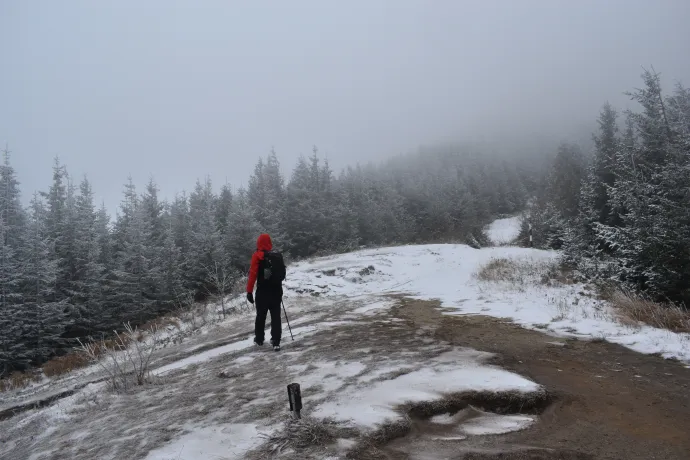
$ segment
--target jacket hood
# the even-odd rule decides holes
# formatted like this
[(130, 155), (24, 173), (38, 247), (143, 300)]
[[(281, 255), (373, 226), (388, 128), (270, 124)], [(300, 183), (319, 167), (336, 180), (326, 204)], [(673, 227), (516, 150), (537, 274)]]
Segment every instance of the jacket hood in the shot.
[(257, 250), (262, 251), (268, 251), (272, 250), (272, 242), (270, 237), (268, 234), (264, 233), (259, 236), (257, 240)]

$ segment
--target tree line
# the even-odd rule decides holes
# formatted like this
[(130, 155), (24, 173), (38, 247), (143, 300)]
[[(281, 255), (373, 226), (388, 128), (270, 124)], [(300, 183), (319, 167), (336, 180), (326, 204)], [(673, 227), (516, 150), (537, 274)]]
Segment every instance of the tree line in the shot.
[(258, 233), (267, 231), (289, 259), (353, 250), (363, 246), (449, 241), (466, 242), (476, 246), (486, 243), (483, 228), (495, 215), (519, 212), (536, 186), (535, 173), (518, 162), (488, 154), (468, 153), (471, 149), (450, 146), (426, 149), (378, 164), (346, 168), (336, 178), (327, 161), (320, 159), (316, 147), (310, 157), (301, 157), (286, 182), (275, 151), (258, 161), (246, 188), (233, 189), (225, 184), (217, 194), (210, 180), (198, 180), (192, 193), (181, 193), (169, 201), (163, 200), (153, 179), (139, 192), (131, 178), (125, 183), (122, 200), (114, 219), (104, 207), (95, 205), (92, 185), (86, 177), (77, 184), (56, 158), (48, 191), (33, 194), (29, 207), (22, 206), (20, 185), (6, 150), (0, 169), (0, 375), (34, 366), (68, 350), (79, 339), (97, 338), (122, 327), (123, 321), (136, 325), (213, 294), (227, 294), (230, 285), (246, 273)]
[(591, 278), (613, 282), (657, 299), (687, 305), (690, 300), (690, 91), (678, 83), (671, 94), (664, 94), (658, 73), (646, 70), (642, 75), (643, 87), (627, 93), (640, 109), (626, 111), (621, 115), (609, 104), (604, 104), (599, 117), (592, 156), (585, 155), (576, 147), (564, 144), (560, 147), (549, 172), (540, 181), (537, 197), (525, 224), (532, 223), (535, 244), (540, 247), (562, 249), (566, 262), (578, 268), (580, 272)]

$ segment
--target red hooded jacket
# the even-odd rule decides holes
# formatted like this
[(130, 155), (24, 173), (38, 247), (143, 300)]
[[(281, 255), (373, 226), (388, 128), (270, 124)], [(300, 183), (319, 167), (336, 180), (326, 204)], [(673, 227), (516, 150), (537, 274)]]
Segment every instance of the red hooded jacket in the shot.
[(247, 292), (251, 293), (254, 289), (258, 274), (260, 262), (264, 259), (264, 251), (272, 251), (272, 242), (270, 236), (264, 233), (259, 236), (257, 240), (257, 251), (252, 256), (247, 286)]

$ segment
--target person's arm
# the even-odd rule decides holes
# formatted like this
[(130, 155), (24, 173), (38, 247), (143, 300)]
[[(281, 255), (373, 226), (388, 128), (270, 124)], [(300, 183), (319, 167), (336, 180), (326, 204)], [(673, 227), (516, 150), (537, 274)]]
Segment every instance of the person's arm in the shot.
[(247, 288), (247, 293), (252, 293), (258, 276), (259, 264), (260, 264), (259, 253), (255, 252), (252, 257), (251, 262), (248, 279)]

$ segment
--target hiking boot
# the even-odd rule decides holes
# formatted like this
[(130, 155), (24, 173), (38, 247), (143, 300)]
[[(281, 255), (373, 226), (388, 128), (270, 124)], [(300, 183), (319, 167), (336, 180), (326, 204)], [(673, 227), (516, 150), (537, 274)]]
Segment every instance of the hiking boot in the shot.
[(255, 339), (254, 338), (254, 342), (253, 342), (255, 346), (263, 347), (261, 346), (263, 346), (263, 342), (259, 342)]
[(278, 344), (274, 344), (273, 339), (271, 339), (270, 342), (273, 347), (273, 350), (276, 351), (280, 351), (280, 345)]

